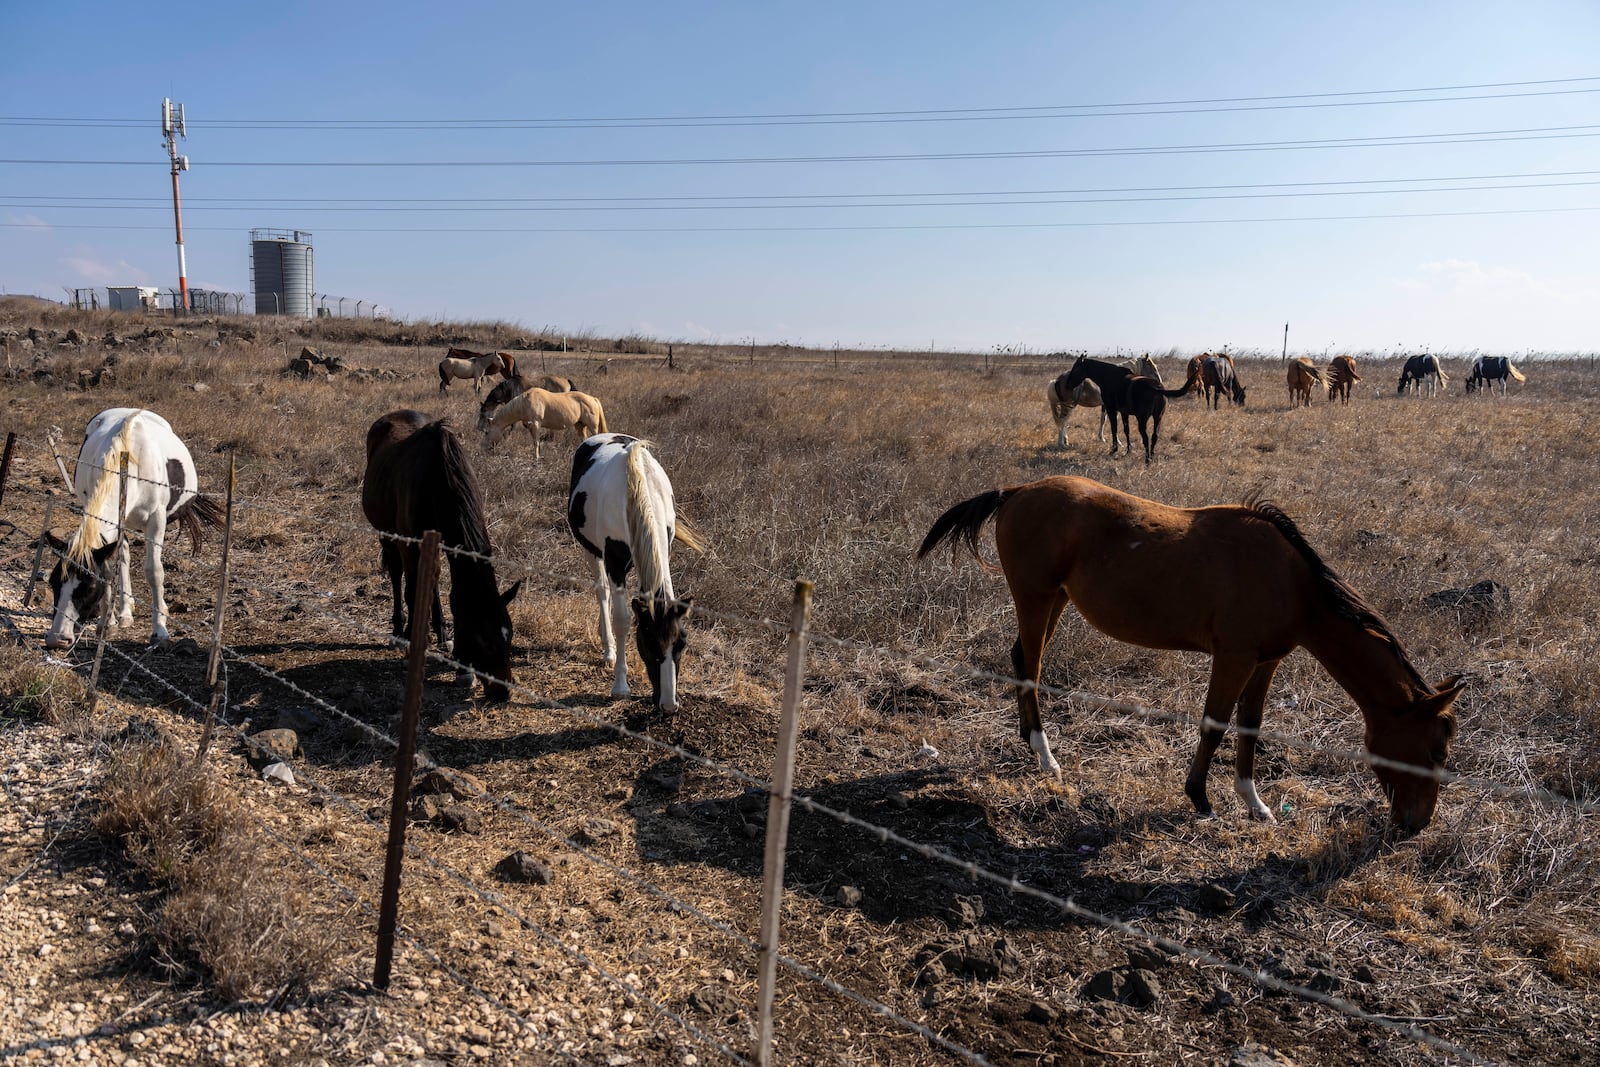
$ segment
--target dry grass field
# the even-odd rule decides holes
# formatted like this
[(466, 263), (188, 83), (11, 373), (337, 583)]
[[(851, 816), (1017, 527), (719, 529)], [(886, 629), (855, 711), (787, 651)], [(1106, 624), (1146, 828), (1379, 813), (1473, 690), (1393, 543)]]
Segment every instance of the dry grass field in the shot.
[[(0, 306), (10, 341), (2, 429), (21, 436), (0, 516), (0, 596), (25, 642), (0, 664), (0, 745), (11, 784), (30, 762), (76, 759), (83, 786), (30, 807), (9, 783), (15, 820), (0, 835), (11, 964), (39, 979), (0, 1003), (0, 1058), (79, 1056), (90, 1062), (459, 1062), (710, 1063), (751, 1049), (765, 798), (722, 769), (769, 776), (783, 679), (783, 632), (795, 577), (816, 582), (796, 787), (820, 803), (1194, 949), (1175, 957), (873, 833), (797, 809), (791, 827), (782, 949), (805, 967), (994, 1064), (1220, 1063), (1252, 1043), (1299, 1064), (1463, 1062), (1405, 1027), (1494, 1063), (1593, 1063), (1600, 1024), (1600, 857), (1592, 805), (1600, 796), (1600, 493), (1599, 372), (1587, 362), (1534, 362), (1508, 397), (1463, 395), (1461, 358), (1441, 398), (1395, 397), (1399, 363), (1362, 360), (1353, 402), (1291, 409), (1281, 363), (1241, 361), (1247, 408), (1170, 402), (1155, 463), (1108, 454), (1081, 409), (1058, 451), (1043, 389), (1063, 364), (916, 358), (832, 359), (803, 353), (634, 355), (518, 351), (523, 367), (567, 375), (604, 402), (611, 429), (651, 439), (708, 551), (674, 553), (674, 585), (697, 606), (675, 716), (651, 715), (647, 699), (613, 700), (599, 658), (591, 564), (564, 528), (571, 435), (547, 443), (541, 464), (522, 434), (486, 453), (469, 384), (437, 393), (441, 336), (398, 325), (332, 322), (297, 333), (250, 320), (116, 319), (13, 301)], [(1448, 784), (1432, 826), (1411, 838), (1393, 836), (1373, 773), (1347, 756), (1363, 739), (1354, 703), (1303, 650), (1287, 658), (1268, 699), (1259, 787), (1278, 823), (1249, 822), (1231, 790), (1232, 739), (1219, 751), (1210, 785), (1219, 818), (1197, 821), (1181, 791), (1210, 665), (1204, 657), (1123, 646), (1067, 613), (1045, 667), (1046, 713), (1063, 781), (1045, 780), (1018, 734), (1008, 675), (1014, 618), (1004, 583), (967, 559), (913, 558), (934, 517), (976, 492), (1066, 472), (1173, 505), (1232, 503), (1259, 489), (1389, 622), (1426, 678), (1468, 675)], [(205, 701), (203, 650), (146, 651), (148, 594), (136, 569), (134, 627), (114, 634), (94, 715), (39, 660), (47, 618), (18, 610), (48, 487), (61, 488), (45, 435), (59, 425), (69, 465), (91, 415), (122, 404), (158, 410), (191, 446), (206, 491), (223, 489), (230, 453), (238, 466), (227, 663), (227, 720), (205, 780), (166, 799), (197, 827), (158, 859), (134, 827), (169, 823), (134, 786), (185, 772)], [(403, 661), (386, 643), (390, 595), (359, 506), (363, 435), (374, 417), (405, 406), (451, 418), (465, 438), (485, 491), (502, 582), (526, 576), (514, 605), (516, 693), (504, 707), (471, 703), (442, 666), (429, 676), (421, 748), (482, 784), (463, 826), (413, 822), (394, 993), (373, 996), (369, 979), (392, 751), (325, 705), (389, 734), (399, 707)], [(809, 976), (779, 970), (778, 1063), (962, 1063), (961, 1056)], [(185, 543), (167, 551), (174, 634), (208, 642), (220, 545), (216, 537), (193, 559)], [(262, 784), (232, 730), (297, 726), (296, 786)], [(1492, 578), (1510, 592), (1499, 614), (1429, 608), (1427, 596)], [(1332, 997), (1391, 1024), (1363, 1021), (1217, 966), (1219, 960)], [(64, 913), (55, 953), (41, 957), (21, 934), (41, 908)], [(304, 343), (348, 365), (326, 381), (284, 372)], [(547, 865), (548, 884), (505, 882), (495, 866), (519, 850)], [(222, 822), (254, 833), (236, 863), (206, 853)], [(463, 327), (449, 340), (483, 349), (509, 343), (511, 333)], [(110, 324), (124, 338), (171, 326), (176, 334), (103, 344)], [(611, 723), (679, 748), (677, 753), (610, 729)], [(112, 354), (113, 374), (79, 387)], [(73, 650), (85, 677), (93, 646)]]

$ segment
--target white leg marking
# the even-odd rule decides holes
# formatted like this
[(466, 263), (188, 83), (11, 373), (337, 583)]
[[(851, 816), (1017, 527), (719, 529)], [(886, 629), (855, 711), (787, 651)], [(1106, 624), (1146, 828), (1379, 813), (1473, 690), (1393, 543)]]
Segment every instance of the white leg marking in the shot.
[(627, 696), (631, 694), (627, 679), (627, 649), (628, 639), (631, 632), (631, 611), (626, 590), (620, 587), (613, 587), (611, 592), (612, 630), (617, 643), (612, 697)]
[(1051, 751), (1049, 743), (1042, 731), (1031, 731), (1029, 738), (1030, 747), (1037, 753), (1041, 770), (1059, 781), (1062, 777), (1061, 770)]
[(599, 617), (598, 630), (602, 650), (603, 664), (606, 668), (614, 667), (617, 658), (611, 629), (610, 606), (610, 589), (602, 560), (596, 557), (596, 593)]
[(1236, 792), (1245, 802), (1252, 818), (1272, 822), (1276, 821), (1275, 817), (1259, 797), (1254, 780), (1250, 778), (1235, 778), (1234, 788)]
[(676, 696), (676, 672), (675, 665), (670, 656), (662, 662), (660, 670), (660, 706), (663, 711), (669, 713), (676, 711), (678, 707), (678, 702)]

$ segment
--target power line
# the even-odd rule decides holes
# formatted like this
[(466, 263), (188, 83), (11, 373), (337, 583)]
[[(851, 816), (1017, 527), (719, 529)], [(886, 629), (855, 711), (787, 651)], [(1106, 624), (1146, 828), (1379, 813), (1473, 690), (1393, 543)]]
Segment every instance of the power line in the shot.
[[(799, 156), (641, 158), (542, 160), (228, 160), (206, 161), (203, 167), (326, 168), (600, 167), (893, 162), (1074, 158), (1104, 158), (1134, 156), (1465, 144), (1580, 138), (1600, 135), (1600, 125), (1563, 126), (1366, 137), (1128, 147), (967, 152)], [(0, 164), (19, 165), (148, 166), (155, 165), (144, 160), (89, 160), (0, 158)]]
[[(909, 109), (862, 111), (645, 116), (436, 119), (268, 119), (222, 118), (202, 124), (209, 129), (396, 130), (481, 129), (565, 129), (932, 122), (1040, 118), (1086, 118), (1316, 108), (1508, 99), (1600, 92), (1597, 88), (1568, 89), (1413, 99), (1350, 100), (1359, 96), (1388, 96), (1551, 85), (1569, 85), (1600, 81), (1600, 76), (1408, 88), (1199, 99), (967, 108)], [(141, 127), (146, 120), (23, 116), (0, 116), (0, 125), (125, 128)], [(1120, 111), (1110, 109), (1156, 109), (1177, 109)], [(1282, 101), (1314, 101), (1309, 103), (1286, 103)]]

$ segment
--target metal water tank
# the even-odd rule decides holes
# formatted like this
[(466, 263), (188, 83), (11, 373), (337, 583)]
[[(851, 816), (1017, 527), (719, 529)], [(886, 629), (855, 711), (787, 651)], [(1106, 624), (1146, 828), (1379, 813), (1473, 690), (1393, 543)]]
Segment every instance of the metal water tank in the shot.
[(314, 306), (314, 280), (312, 234), (304, 231), (251, 230), (251, 256), (252, 286), (257, 314), (279, 314), (302, 318), (312, 318)]

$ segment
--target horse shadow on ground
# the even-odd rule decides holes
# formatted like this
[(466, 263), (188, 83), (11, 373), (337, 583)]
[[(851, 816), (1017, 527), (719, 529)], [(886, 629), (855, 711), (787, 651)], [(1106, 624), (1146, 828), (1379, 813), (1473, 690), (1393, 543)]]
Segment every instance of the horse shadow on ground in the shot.
[[(1078, 825), (1067, 829), (1060, 845), (1015, 846), (994, 828), (985, 807), (948, 772), (933, 769), (899, 771), (796, 791), (799, 796), (955, 858), (953, 863), (864, 827), (854, 826), (797, 803), (791, 811), (785, 877), (789, 889), (835, 904), (847, 901), (870, 921), (883, 925), (918, 919), (942, 919), (955, 926), (1055, 929), (1085, 922), (1049, 902), (964, 871), (966, 862), (1120, 920), (1185, 925), (1206, 917), (1231, 917), (1251, 932), (1264, 926), (1294, 897), (1324, 891), (1329, 879), (1344, 877), (1381, 854), (1383, 843), (1352, 850), (1347, 844), (1302, 856), (1277, 854), (1221, 879), (1113, 877), (1094, 872), (1094, 859), (1102, 847), (1121, 840), (1192, 833), (1196, 817), (1185, 808), (1123, 816), (1101, 797), (1086, 796), (1077, 804)], [(686, 768), (680, 758), (654, 762), (637, 777), (633, 804), (637, 846), (642, 858), (655, 863), (719, 866), (753, 880), (761, 877), (768, 796), (752, 788), (731, 796), (682, 802), (671, 799), (683, 785)], [(1066, 811), (1060, 798), (1047, 796), (1022, 813), (1023, 821), (1061, 820)], [(1360, 820), (1376, 816), (1354, 804), (1336, 817)], [(1322, 873), (1315, 883), (1304, 876), (1309, 865)]]

